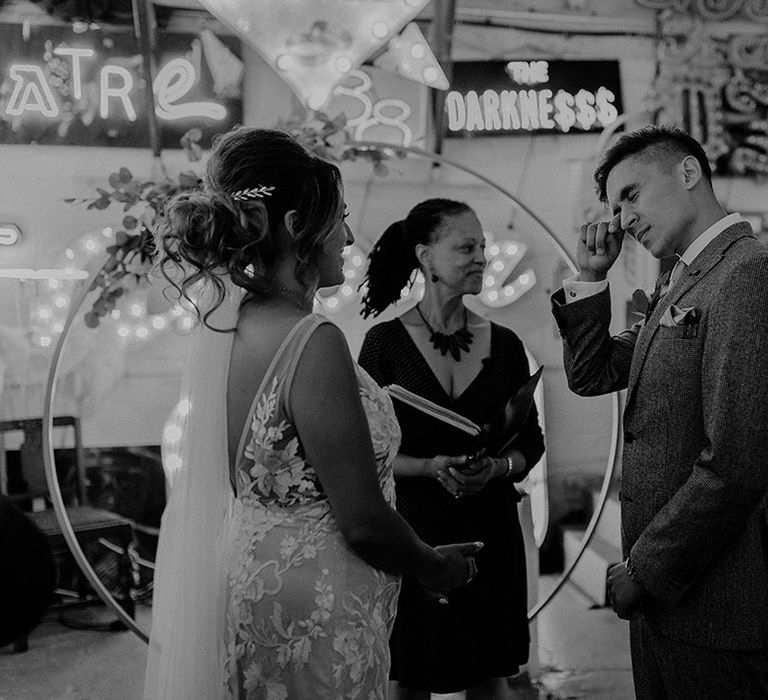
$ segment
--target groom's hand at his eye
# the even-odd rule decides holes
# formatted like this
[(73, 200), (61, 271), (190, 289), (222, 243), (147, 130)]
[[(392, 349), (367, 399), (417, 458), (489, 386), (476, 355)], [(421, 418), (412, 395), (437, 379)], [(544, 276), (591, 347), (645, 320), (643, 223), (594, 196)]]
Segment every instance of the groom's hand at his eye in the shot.
[(579, 230), (577, 245), (577, 261), (580, 273), (580, 279), (587, 282), (604, 280), (608, 272), (618, 257), (622, 247), (624, 233), (620, 226), (620, 214), (616, 214), (610, 221), (602, 221), (582, 225)]

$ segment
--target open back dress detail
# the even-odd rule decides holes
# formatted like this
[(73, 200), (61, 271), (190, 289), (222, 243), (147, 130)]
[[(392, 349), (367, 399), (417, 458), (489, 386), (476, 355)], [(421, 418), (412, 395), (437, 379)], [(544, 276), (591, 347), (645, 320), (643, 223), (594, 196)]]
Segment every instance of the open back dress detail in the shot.
[[(278, 700), (305, 698), (355, 698), (375, 700), (386, 699), (390, 655), (388, 642), (395, 615), (400, 579), (368, 565), (348, 547), (339, 529), (316, 472), (307, 461), (289, 407), (289, 396), (298, 361), (312, 333), (329, 319), (313, 314), (302, 318), (289, 333), (276, 354), (253, 401), (238, 448), (235, 466), (236, 497), (227, 607), (227, 666), (225, 676), (228, 695), (236, 698)], [(395, 494), (392, 463), (399, 449), (400, 432), (390, 399), (362, 368), (356, 367), (359, 391), (371, 433), (380, 485), (387, 501), (394, 506)]]

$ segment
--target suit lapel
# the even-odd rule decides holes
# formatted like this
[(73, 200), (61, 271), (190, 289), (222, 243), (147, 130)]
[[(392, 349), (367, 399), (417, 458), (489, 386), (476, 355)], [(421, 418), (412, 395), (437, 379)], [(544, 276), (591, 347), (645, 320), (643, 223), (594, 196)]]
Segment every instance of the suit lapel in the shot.
[(659, 301), (647, 322), (640, 331), (635, 345), (628, 383), (626, 404), (633, 396), (636, 385), (651, 343), (659, 328), (659, 322), (664, 313), (686, 293), (703, 279), (721, 260), (730, 246), (740, 238), (753, 235), (749, 223), (739, 222), (724, 230), (701, 252), (679, 277), (671, 289)]

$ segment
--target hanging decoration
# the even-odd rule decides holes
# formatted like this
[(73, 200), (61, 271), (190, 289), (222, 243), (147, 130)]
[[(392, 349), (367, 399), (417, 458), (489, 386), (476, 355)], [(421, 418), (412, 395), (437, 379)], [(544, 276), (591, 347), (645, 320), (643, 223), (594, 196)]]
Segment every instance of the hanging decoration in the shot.
[(663, 39), (659, 49), (659, 70), (653, 89), (653, 98), (660, 106), (659, 122), (678, 124), (702, 143), (716, 173), (721, 175), (768, 176), (768, 138), (765, 133), (768, 122), (768, 37), (756, 27), (754, 33), (747, 33), (741, 23), (710, 23), (693, 17), (672, 14), (663, 18), (661, 25)]
[(315, 111), (323, 108), (331, 98), (333, 88), (341, 82), (350, 71), (358, 67), (393, 37), (428, 4), (430, 0), (322, 0), (293, 0), (286, 2), (271, 0), (201, 0), (201, 4), (220, 20), (228, 25), (260, 54), (265, 60), (290, 86), (305, 106)]
[(395, 73), (404, 78), (415, 81), (436, 89), (445, 90), (449, 89), (449, 81), (420, 29), (416, 23), (412, 22), (405, 27), (401, 34), (390, 41), (386, 52), (377, 57), (373, 62), (375, 66)]
[(724, 21), (736, 18), (741, 18), (763, 23), (768, 23), (768, 4), (763, 0), (634, 0), (638, 5), (647, 8), (657, 10), (669, 10), (680, 13), (689, 13), (707, 21)]

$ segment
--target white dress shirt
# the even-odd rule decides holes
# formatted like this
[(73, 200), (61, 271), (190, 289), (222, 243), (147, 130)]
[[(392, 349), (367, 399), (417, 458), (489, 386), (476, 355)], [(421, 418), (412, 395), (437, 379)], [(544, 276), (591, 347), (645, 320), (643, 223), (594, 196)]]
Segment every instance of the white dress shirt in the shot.
[[(732, 213), (725, 216), (713, 224), (697, 237), (679, 257), (679, 261), (689, 266), (695, 259), (719, 234), (732, 225), (742, 220), (740, 213)], [(562, 281), (566, 303), (570, 303), (598, 293), (607, 288), (609, 282), (605, 280), (593, 282), (581, 281), (578, 273)]]

